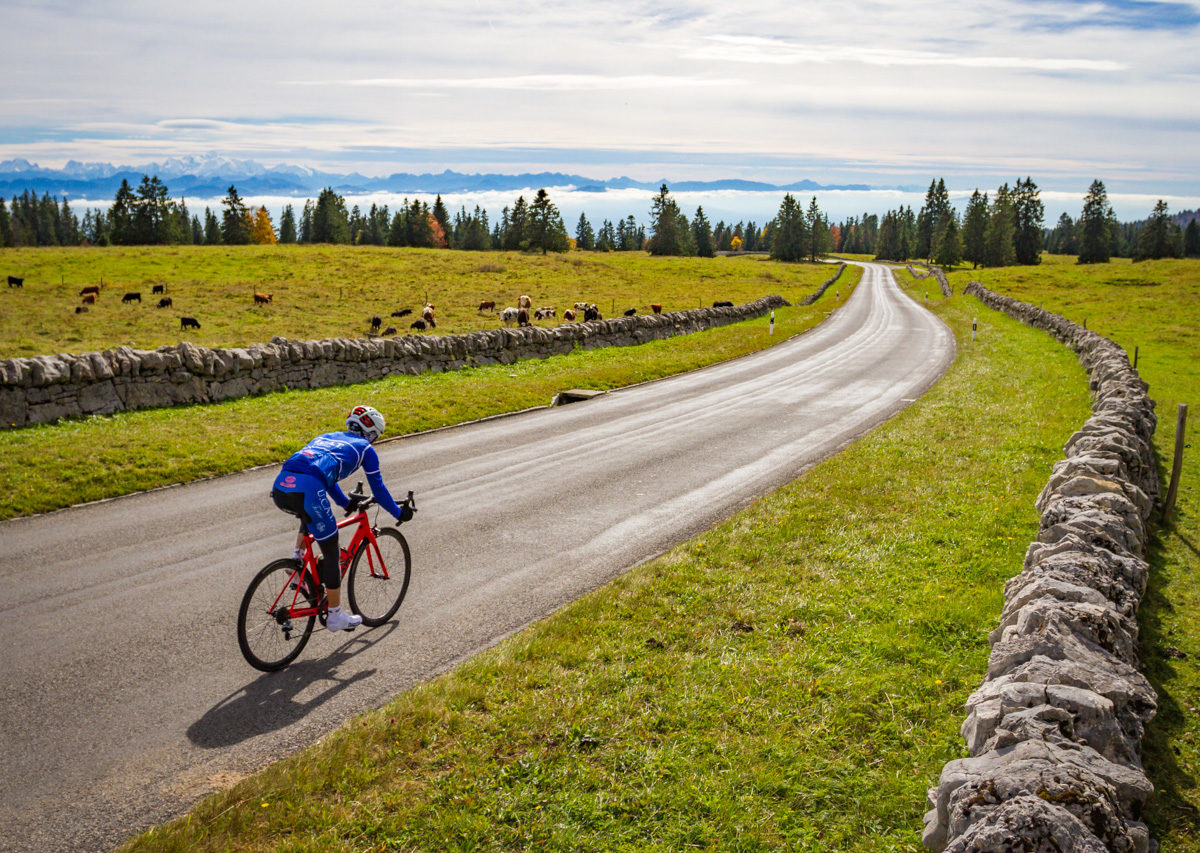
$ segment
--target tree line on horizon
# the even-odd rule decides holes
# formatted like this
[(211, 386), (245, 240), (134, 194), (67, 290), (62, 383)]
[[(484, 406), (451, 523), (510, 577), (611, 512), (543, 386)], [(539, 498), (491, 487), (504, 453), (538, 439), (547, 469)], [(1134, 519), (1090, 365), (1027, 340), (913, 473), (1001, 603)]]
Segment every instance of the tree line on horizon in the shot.
[(633, 214), (617, 221), (603, 220), (597, 229), (582, 212), (572, 238), (544, 188), (529, 202), (521, 195), (493, 224), (484, 208), (461, 209), (451, 216), (439, 193), (434, 203), (407, 199), (396, 209), (374, 204), (365, 212), (328, 187), (303, 205), (298, 216), (293, 205), (284, 206), (277, 227), (265, 206), (248, 207), (232, 185), (218, 210), (192, 214), (183, 200), (174, 201), (158, 176), (144, 176), (136, 190), (123, 180), (108, 211), (87, 210), (81, 220), (66, 200), (26, 192), (7, 201), (0, 196), (0, 248), (24, 246), (321, 243), (458, 249), (472, 251), (511, 250), (562, 252), (574, 248), (591, 251), (646, 251), (654, 255), (712, 256), (718, 252), (765, 252), (780, 260), (815, 259), (831, 252), (869, 254), (880, 260), (906, 261), (919, 258), (950, 267), (966, 262), (979, 267), (1038, 263), (1042, 251), (1078, 256), (1081, 263), (1104, 262), (1115, 256), (1140, 260), (1167, 257), (1200, 257), (1200, 210), (1171, 215), (1161, 199), (1145, 221), (1118, 223), (1101, 180), (1093, 181), (1077, 221), (1064, 212), (1052, 229), (1043, 225), (1044, 208), (1032, 177), (1001, 185), (992, 195), (975, 190), (961, 215), (950, 202), (944, 179), (932, 180), (920, 211), (904, 206), (879, 216), (870, 212), (832, 224), (813, 198), (807, 209), (788, 192), (774, 218), (760, 228), (755, 222), (711, 225), (701, 206), (690, 219), (682, 213), (665, 183), (651, 200), (649, 233)]

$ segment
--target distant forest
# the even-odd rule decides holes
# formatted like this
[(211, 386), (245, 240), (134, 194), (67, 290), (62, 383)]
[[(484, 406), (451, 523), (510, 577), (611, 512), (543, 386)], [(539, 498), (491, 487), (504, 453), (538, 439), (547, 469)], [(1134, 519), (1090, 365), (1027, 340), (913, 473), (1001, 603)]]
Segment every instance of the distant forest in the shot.
[(0, 247), (106, 245), (329, 243), (406, 247), (448, 248), (471, 251), (514, 250), (561, 252), (573, 248), (598, 251), (648, 251), (653, 254), (710, 256), (718, 252), (768, 252), (778, 259), (816, 258), (833, 252), (871, 255), (882, 260), (923, 259), (944, 265), (1000, 266), (1037, 263), (1042, 251), (1079, 256), (1081, 262), (1102, 262), (1112, 258), (1200, 257), (1200, 210), (1171, 214), (1161, 200), (1143, 221), (1121, 223), (1114, 218), (1102, 181), (1093, 182), (1077, 220), (1064, 213), (1051, 228), (1043, 224), (1044, 207), (1031, 177), (1002, 185), (991, 194), (975, 191), (961, 214), (951, 205), (943, 179), (933, 180), (920, 211), (909, 207), (832, 222), (821, 212), (814, 197), (807, 209), (788, 193), (775, 217), (761, 226), (753, 221), (711, 224), (700, 207), (690, 219), (680, 211), (665, 183), (651, 202), (649, 233), (633, 214), (614, 223), (606, 218), (596, 227), (582, 213), (571, 236), (544, 188), (529, 202), (521, 195), (493, 221), (481, 207), (449, 213), (439, 194), (433, 205), (414, 199), (391, 211), (387, 205), (347, 208), (345, 198), (328, 188), (299, 208), (285, 206), (276, 224), (265, 207), (248, 207), (231, 185), (219, 211), (189, 212), (185, 202), (172, 200), (167, 187), (157, 176), (144, 176), (136, 189), (124, 180), (106, 212), (87, 210), (81, 220), (66, 200), (27, 191), (9, 200), (0, 197)]

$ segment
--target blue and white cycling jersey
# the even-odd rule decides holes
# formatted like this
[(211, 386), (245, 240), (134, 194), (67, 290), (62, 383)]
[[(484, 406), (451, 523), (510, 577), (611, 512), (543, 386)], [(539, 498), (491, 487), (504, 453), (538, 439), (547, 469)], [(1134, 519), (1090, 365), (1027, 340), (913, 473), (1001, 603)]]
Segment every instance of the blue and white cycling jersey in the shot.
[[(350, 432), (345, 431), (319, 435), (286, 461), (275, 483), (275, 488), (287, 492), (302, 492), (313, 502), (325, 500), (324, 492), (342, 508), (350, 503), (337, 482), (362, 468), (374, 497), (383, 509), (399, 519), (401, 512), (382, 480), (377, 453), (367, 439)], [(310, 522), (310, 531), (319, 540), (328, 536), (326, 519), (322, 519), (315, 525)], [(318, 518), (309, 509), (309, 513), (316, 522)], [(323, 529), (319, 531), (311, 529), (314, 525)], [(306, 510), (310, 503), (306, 499)]]

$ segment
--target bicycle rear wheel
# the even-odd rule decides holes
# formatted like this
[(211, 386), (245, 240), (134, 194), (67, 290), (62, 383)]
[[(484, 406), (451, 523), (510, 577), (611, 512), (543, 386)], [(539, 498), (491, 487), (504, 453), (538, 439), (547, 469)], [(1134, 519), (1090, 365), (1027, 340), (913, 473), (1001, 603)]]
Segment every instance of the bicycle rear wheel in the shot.
[(248, 663), (257, 669), (268, 672), (279, 670), (295, 659), (302, 651), (311, 635), (316, 616), (315, 612), (305, 617), (297, 618), (289, 617), (288, 612), (293, 605), (315, 607), (316, 603), (305, 590), (301, 590), (297, 599), (296, 591), (302, 575), (293, 559), (279, 559), (267, 565), (250, 582), (239, 607), (237, 629), (239, 646)]
[(361, 545), (354, 556), (348, 573), (347, 590), (352, 611), (361, 615), (366, 626), (375, 627), (382, 625), (394, 615), (405, 597), (410, 578), (411, 558), (408, 544), (398, 529), (384, 528), (376, 532), (378, 551), (366, 541)]

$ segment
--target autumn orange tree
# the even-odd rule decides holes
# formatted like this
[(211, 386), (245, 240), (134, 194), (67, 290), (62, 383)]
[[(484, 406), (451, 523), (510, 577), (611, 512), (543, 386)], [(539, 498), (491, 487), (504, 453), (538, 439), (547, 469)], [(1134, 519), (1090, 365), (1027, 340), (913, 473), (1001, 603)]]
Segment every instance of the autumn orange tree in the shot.
[(268, 211), (265, 206), (261, 206), (253, 214), (250, 230), (250, 243), (261, 245), (268, 245), (277, 243), (276, 234)]

